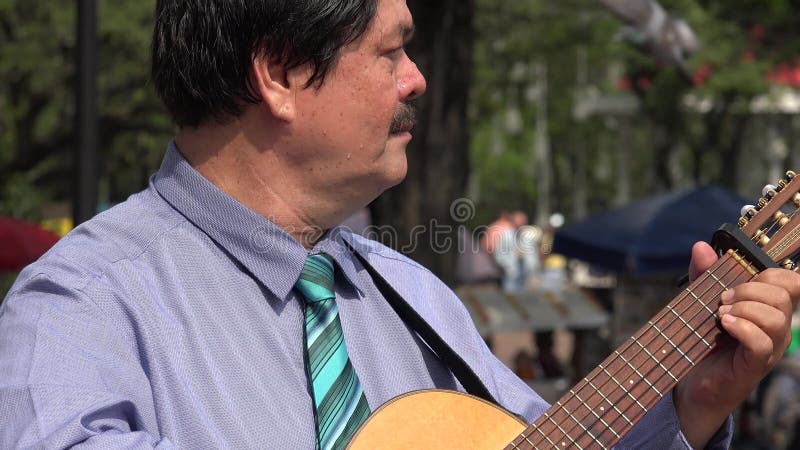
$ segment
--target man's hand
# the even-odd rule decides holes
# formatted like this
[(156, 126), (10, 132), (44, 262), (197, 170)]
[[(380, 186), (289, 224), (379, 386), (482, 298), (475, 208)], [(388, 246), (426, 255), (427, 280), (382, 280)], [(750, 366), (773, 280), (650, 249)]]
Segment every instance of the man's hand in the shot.
[[(677, 386), (673, 395), (682, 431), (693, 448), (702, 448), (720, 427), (726, 418), (749, 394), (757, 384), (781, 358), (791, 339), (790, 329), (792, 312), (800, 297), (800, 274), (782, 269), (768, 269), (759, 274), (751, 281), (740, 285), (723, 293), (719, 310), (722, 326), (729, 335), (724, 337), (717, 348), (695, 367)], [(692, 260), (690, 266), (690, 278), (695, 278), (710, 267), (717, 259), (715, 252), (707, 243), (696, 243), (692, 250)]]

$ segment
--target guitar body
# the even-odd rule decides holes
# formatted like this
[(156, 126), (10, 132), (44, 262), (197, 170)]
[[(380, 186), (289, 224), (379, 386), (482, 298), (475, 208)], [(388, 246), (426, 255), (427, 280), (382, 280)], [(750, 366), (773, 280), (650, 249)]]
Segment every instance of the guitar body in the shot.
[(372, 449), (503, 449), (525, 430), (528, 425), (506, 411), (479, 398), (459, 392), (444, 390), (422, 390), (397, 397), (386, 403), (373, 413), (354, 435), (347, 448), (353, 450)]

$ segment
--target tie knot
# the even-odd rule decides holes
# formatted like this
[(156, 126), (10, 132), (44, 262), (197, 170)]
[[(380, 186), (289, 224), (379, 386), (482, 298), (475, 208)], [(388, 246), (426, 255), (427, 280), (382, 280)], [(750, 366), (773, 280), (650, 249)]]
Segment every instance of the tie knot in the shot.
[(317, 302), (335, 298), (334, 289), (334, 265), (330, 256), (326, 254), (318, 254), (309, 256), (306, 260), (299, 278), (295, 285), (298, 291), (310, 302)]

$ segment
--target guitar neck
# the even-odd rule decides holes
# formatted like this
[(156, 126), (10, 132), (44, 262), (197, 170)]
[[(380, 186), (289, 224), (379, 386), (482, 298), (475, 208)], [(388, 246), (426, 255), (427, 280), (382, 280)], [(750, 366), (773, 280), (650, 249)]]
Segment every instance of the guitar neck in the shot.
[(670, 392), (682, 377), (714, 348), (722, 332), (718, 325), (717, 309), (721, 292), (751, 279), (755, 273), (736, 253), (729, 252), (677, 296), (671, 302), (608, 357), (519, 436), (508, 448), (521, 449), (546, 448), (611, 448), (657, 403)]

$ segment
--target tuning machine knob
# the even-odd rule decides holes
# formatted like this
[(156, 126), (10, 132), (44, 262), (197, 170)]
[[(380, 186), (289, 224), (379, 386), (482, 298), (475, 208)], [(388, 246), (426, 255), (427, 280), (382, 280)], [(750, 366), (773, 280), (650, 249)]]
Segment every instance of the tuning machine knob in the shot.
[(757, 243), (762, 247), (769, 243), (770, 239), (769, 237), (763, 229), (759, 229), (755, 234), (753, 237), (753, 241)]
[(781, 262), (781, 267), (788, 270), (795, 270), (797, 267), (795, 263), (790, 259), (788, 258)]
[(774, 221), (778, 224), (781, 228), (787, 224), (791, 221), (787, 214), (786, 214), (781, 211), (777, 211), (773, 216)]
[(746, 205), (742, 207), (740, 214), (742, 217), (748, 220), (755, 216), (755, 215), (757, 211), (755, 206), (753, 205)]
[(771, 184), (766, 184), (762, 190), (762, 196), (769, 200), (771, 200), (777, 193), (778, 189), (779, 188)]

